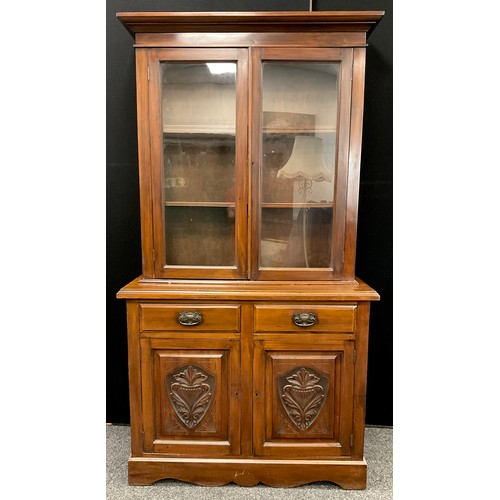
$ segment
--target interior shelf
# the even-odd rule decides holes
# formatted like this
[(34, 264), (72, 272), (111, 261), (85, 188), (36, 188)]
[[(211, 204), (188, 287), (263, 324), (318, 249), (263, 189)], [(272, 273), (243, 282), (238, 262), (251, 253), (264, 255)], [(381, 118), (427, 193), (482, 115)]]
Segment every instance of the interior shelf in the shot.
[(333, 202), (323, 202), (319, 203), (313, 202), (308, 202), (304, 203), (261, 203), (261, 208), (299, 208), (297, 209), (306, 208), (333, 208), (334, 205)]
[(202, 202), (180, 201), (164, 201), (165, 206), (172, 207), (196, 207), (217, 208), (231, 208), (236, 206), (234, 202)]
[(212, 128), (208, 125), (203, 125), (199, 126), (193, 125), (177, 125), (173, 126), (163, 126), (163, 134), (174, 135), (181, 135), (187, 138), (194, 136), (199, 136), (201, 138), (220, 135), (221, 136), (228, 136), (234, 138), (235, 134), (234, 126), (226, 128), (218, 126)]

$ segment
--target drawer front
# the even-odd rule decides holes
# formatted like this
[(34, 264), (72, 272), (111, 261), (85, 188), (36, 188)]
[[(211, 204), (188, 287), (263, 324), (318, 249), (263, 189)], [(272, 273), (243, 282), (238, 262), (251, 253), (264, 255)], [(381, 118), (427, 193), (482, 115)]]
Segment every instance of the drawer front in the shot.
[(214, 332), (240, 332), (240, 305), (209, 305), (187, 304), (156, 304), (144, 303), (140, 305), (140, 327), (141, 331), (191, 331)]
[(306, 305), (302, 304), (292, 305), (255, 305), (254, 314), (254, 322), (255, 332), (346, 332), (354, 332), (355, 327), (356, 305)]

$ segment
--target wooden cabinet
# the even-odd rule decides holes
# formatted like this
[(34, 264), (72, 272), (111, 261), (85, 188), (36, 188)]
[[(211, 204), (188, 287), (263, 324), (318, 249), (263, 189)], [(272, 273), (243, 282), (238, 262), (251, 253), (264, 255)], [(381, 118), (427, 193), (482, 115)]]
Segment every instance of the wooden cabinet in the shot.
[(135, 40), (143, 274), (118, 292), (118, 297), (127, 301), (132, 451), (129, 461), (129, 484), (148, 484), (165, 477), (206, 485), (227, 483), (290, 486), (327, 479), (349, 489), (366, 487), (366, 464), (363, 453), (369, 306), (379, 295), (355, 276), (355, 252), (364, 86), (366, 37), (382, 17), (382, 12), (153, 13), (117, 13)]

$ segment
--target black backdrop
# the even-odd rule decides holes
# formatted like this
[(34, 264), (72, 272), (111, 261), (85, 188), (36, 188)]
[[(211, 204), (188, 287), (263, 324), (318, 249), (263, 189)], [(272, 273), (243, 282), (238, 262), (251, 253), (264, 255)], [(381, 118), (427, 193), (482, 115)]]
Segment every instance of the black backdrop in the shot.
[[(250, 11), (309, 10), (309, 0), (114, 0), (107, 0), (107, 34), (107, 95), (106, 99), (107, 139), (107, 236), (106, 319), (107, 325), (106, 418), (109, 423), (129, 423), (126, 314), (124, 301), (116, 299), (116, 292), (141, 273), (141, 259), (135, 97), (135, 74), (133, 40), (115, 16), (118, 11)], [(381, 301), (372, 303), (370, 328), (367, 405), (366, 423), (374, 425), (392, 425), (392, 298), (392, 31), (392, 0), (313, 0), (313, 9), (318, 11), (335, 10), (384, 10), (387, 14), (370, 37), (367, 54), (364, 124), (356, 266), (356, 274), (381, 294)]]

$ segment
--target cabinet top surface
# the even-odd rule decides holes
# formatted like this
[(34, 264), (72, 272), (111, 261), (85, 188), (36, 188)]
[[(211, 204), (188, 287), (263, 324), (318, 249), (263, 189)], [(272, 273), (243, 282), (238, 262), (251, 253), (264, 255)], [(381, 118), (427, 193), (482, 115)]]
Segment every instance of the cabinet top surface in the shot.
[(367, 284), (357, 278), (355, 282), (350, 283), (320, 282), (306, 282), (254, 281), (246, 280), (242, 281), (179, 280), (145, 279), (140, 276), (121, 289), (116, 296), (122, 299), (171, 299), (242, 300), (264, 300), (283, 301), (298, 300), (321, 301), (375, 301), (380, 299), (379, 294)]
[(121, 21), (131, 34), (140, 33), (197, 31), (233, 31), (237, 28), (249, 31), (301, 31), (305, 29), (319, 29), (323, 31), (358, 31), (370, 33), (384, 15), (384, 11), (282, 11), (276, 12), (271, 11), (267, 12), (118, 12), (115, 16)]

